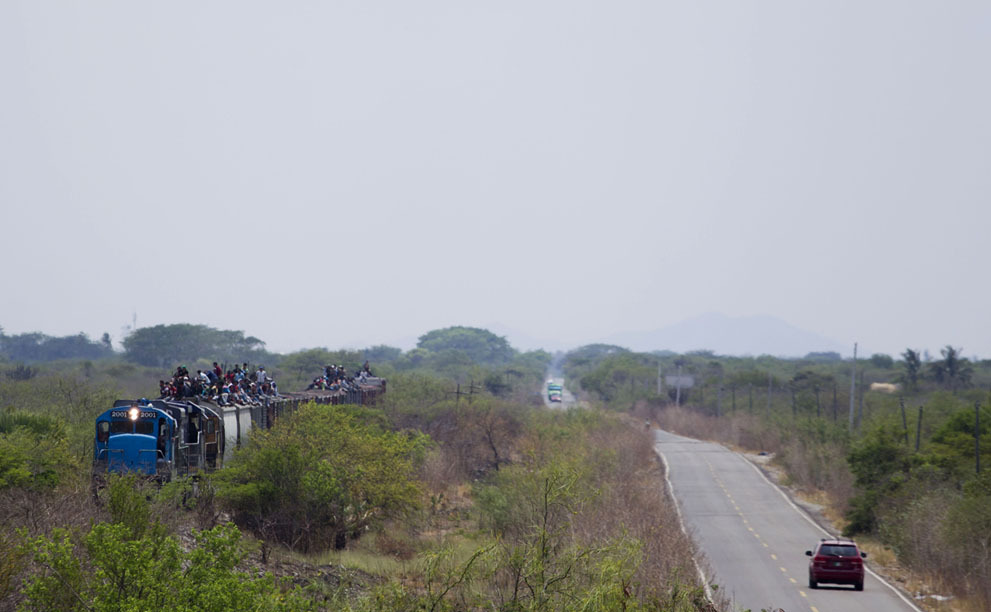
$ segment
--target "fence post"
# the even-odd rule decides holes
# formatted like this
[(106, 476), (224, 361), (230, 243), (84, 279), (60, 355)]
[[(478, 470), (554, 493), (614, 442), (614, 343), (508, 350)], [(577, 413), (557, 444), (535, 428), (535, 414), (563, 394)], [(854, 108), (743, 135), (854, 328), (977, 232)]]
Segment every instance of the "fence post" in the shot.
[(768, 379), (767, 402), (767, 414), (770, 415), (771, 407), (772, 380), (772, 376), (770, 370), (768, 373)]
[(919, 452), (921, 431), (921, 426), (923, 415), (923, 406), (920, 406), (918, 414), (917, 431), (915, 447), (915, 452)]
[(976, 473), (979, 474), (981, 470), (980, 469), (980, 402), (976, 400), (975, 405), (975, 449)]
[(907, 426), (907, 420), (905, 408), (904, 398), (900, 398), (900, 406), (901, 414), (903, 422), (904, 438), (906, 446), (910, 445), (909, 444), (909, 440)]

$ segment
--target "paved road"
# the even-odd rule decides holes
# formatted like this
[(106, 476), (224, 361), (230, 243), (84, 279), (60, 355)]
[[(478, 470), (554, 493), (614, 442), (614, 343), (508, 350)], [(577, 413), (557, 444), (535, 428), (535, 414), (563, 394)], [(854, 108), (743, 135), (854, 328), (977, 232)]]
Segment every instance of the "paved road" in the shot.
[(796, 508), (745, 458), (719, 445), (700, 441), (657, 430), (655, 447), (668, 466), (670, 481), (687, 527), (706, 555), (712, 574), (709, 578), (734, 603), (734, 610), (782, 609), (788, 612), (906, 612), (919, 611), (869, 572), (862, 592), (853, 591), (851, 587), (829, 585), (813, 590), (808, 587), (808, 557), (803, 553), (827, 534)]
[[(576, 405), (576, 399), (572, 393), (566, 388), (563, 387), (564, 378), (554, 376), (545, 378), (543, 390), (544, 404), (551, 408), (566, 409)], [(547, 395), (546, 385), (550, 380), (562, 385), (562, 402), (550, 402)]]

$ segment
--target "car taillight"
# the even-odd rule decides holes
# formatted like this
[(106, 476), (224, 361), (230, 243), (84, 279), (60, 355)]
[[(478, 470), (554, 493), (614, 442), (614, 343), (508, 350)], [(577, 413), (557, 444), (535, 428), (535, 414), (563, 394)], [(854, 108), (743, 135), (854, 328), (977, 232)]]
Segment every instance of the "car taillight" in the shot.
[(861, 565), (863, 564), (863, 560), (859, 557), (851, 558), (851, 562), (856, 565)]
[(817, 556), (813, 558), (813, 560), (814, 564), (821, 565), (826, 563), (827, 562), (827, 558), (823, 556)]

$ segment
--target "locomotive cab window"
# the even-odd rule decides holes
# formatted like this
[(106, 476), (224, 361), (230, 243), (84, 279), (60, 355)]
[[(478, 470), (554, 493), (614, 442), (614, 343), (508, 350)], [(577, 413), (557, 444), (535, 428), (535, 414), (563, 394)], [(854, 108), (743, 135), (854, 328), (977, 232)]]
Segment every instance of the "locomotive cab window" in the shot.
[(128, 434), (133, 432), (132, 423), (129, 421), (112, 421), (111, 424), (111, 434)]
[(98, 422), (97, 429), (97, 437), (99, 442), (104, 443), (108, 440), (110, 432), (110, 423), (106, 421)]
[(135, 433), (139, 434), (154, 435), (155, 425), (154, 421), (146, 421), (137, 421), (134, 423), (135, 427)]

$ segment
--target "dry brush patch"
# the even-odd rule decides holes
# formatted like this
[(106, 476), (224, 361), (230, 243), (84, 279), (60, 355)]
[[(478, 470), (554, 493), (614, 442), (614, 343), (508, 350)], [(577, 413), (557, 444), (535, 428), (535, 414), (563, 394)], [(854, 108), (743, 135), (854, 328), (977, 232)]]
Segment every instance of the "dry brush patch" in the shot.
[(617, 468), (603, 484), (603, 494), (610, 499), (595, 512), (589, 513), (579, 521), (586, 528), (619, 527), (644, 544), (643, 561), (637, 572), (638, 581), (644, 584), (671, 584), (673, 579), (695, 583), (694, 557), (697, 553), (696, 547), (681, 529), (676, 512), (663, 487), (664, 475), (653, 448), (653, 437), (642, 430), (627, 429), (614, 434), (607, 444), (617, 450)]

